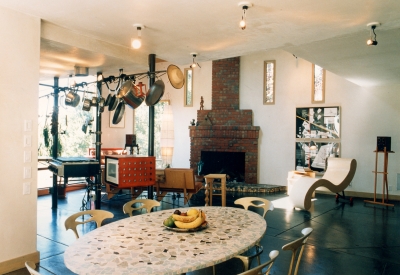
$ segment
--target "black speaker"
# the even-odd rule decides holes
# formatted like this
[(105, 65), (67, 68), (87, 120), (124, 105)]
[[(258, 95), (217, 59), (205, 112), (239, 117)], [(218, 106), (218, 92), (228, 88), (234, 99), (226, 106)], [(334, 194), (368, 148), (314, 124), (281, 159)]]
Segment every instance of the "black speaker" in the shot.
[(136, 135), (134, 134), (127, 134), (126, 137), (126, 145), (136, 145)]
[(377, 150), (380, 151), (384, 151), (385, 146), (386, 147), (386, 151), (391, 151), (391, 137), (379, 137), (378, 135), (377, 140)]

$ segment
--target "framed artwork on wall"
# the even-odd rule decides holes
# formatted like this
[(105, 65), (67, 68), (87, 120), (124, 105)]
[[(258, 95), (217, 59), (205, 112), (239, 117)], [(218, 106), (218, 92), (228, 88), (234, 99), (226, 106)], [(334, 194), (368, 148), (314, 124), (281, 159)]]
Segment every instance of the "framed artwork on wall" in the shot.
[(324, 103), (325, 101), (325, 80), (326, 70), (321, 67), (315, 64), (312, 64), (312, 87), (311, 102), (314, 103)]
[(269, 61), (264, 61), (264, 72), (263, 93), (263, 104), (266, 105), (271, 105), (275, 104), (275, 70), (276, 64), (275, 60), (271, 60)]
[(325, 171), (327, 158), (332, 157), (340, 157), (340, 122), (341, 124), (340, 113), (341, 110), (339, 106), (326, 106), (322, 107), (310, 107), (296, 108), (296, 128), (295, 132), (296, 138), (295, 152), (296, 156), (296, 170), (301, 170), (307, 168), (319, 172)]
[(191, 68), (186, 68), (188, 69), (184, 69), (185, 82), (184, 85), (184, 107), (192, 107), (193, 105), (193, 69)]

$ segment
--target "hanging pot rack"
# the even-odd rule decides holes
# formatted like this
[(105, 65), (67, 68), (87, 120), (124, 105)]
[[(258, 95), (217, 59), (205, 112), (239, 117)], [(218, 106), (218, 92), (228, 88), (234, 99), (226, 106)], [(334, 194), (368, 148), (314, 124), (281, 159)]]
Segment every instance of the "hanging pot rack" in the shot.
[[(151, 78), (158, 77), (157, 74), (163, 73), (164, 75), (167, 71), (166, 70), (150, 72), (146, 72), (127, 75), (122, 73), (122, 70), (120, 70), (120, 75), (116, 77), (112, 75), (107, 77), (103, 77), (102, 81), (84, 82), (75, 84), (75, 88), (71, 87), (58, 87), (59, 92), (60, 91), (69, 91), (73, 90), (76, 92), (86, 92), (84, 91), (86, 90), (80, 90), (79, 87), (83, 87), (100, 82), (102, 82), (102, 84), (106, 85), (109, 90), (113, 92), (118, 90), (120, 85), (122, 81), (130, 80), (135, 81), (138, 76), (140, 77), (138, 79), (146, 78), (144, 77)], [(117, 88), (116, 86), (115, 90), (109, 88), (109, 83), (113, 83), (118, 81)], [(40, 86), (44, 86), (49, 87), (54, 89), (55, 87), (52, 85), (39, 83)], [(44, 97), (50, 95), (54, 95), (54, 93), (52, 93), (45, 95), (38, 98)], [(86, 91), (87, 93), (94, 93), (92, 92)]]

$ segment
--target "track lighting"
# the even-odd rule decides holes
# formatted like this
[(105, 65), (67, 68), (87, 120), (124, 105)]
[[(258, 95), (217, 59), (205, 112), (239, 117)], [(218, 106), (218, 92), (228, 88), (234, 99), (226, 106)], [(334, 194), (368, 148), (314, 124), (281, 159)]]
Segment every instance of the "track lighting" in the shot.
[(242, 13), (242, 18), (239, 24), (242, 30), (244, 30), (246, 27), (246, 12), (253, 4), (249, 2), (240, 2), (239, 1), (238, 6), (242, 8), (243, 14)]
[(191, 63), (190, 68), (194, 68), (198, 66), (200, 68), (202, 67), (199, 65), (200, 64), (196, 62), (195, 59), (197, 55), (198, 54), (194, 52), (189, 54), (192, 55), (193, 59), (192, 64)]
[[(381, 24), (378, 22), (373, 22), (366, 25), (369, 27), (370, 27), (370, 39), (367, 40), (367, 45), (369, 46), (373, 45), (377, 45), (378, 43), (377, 39), (376, 41), (376, 36), (375, 29)], [(373, 36), (374, 34), (374, 38)]]
[(137, 49), (139, 49), (141, 46), (141, 30), (145, 28), (144, 27), (142, 24), (133, 24), (133, 26), (137, 28), (137, 33), (138, 31), (137, 37), (131, 40), (131, 44), (132, 48)]

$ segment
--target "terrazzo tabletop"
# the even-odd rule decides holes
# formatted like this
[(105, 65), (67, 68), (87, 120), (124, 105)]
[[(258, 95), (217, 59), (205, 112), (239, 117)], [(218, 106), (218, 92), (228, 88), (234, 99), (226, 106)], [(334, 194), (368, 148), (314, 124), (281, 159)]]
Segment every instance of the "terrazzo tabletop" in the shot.
[[(175, 232), (163, 227), (163, 221), (171, 215), (175, 209), (152, 212), (122, 219), (96, 229), (82, 236), (66, 249), (64, 256), (65, 265), (72, 271), (79, 274), (180, 274), (211, 266), (229, 259), (245, 251), (261, 239), (266, 229), (266, 221), (259, 214), (239, 208), (227, 207), (195, 207), (205, 212), (208, 227), (200, 231), (192, 232)], [(186, 212), (189, 208), (179, 208), (182, 212)]]

